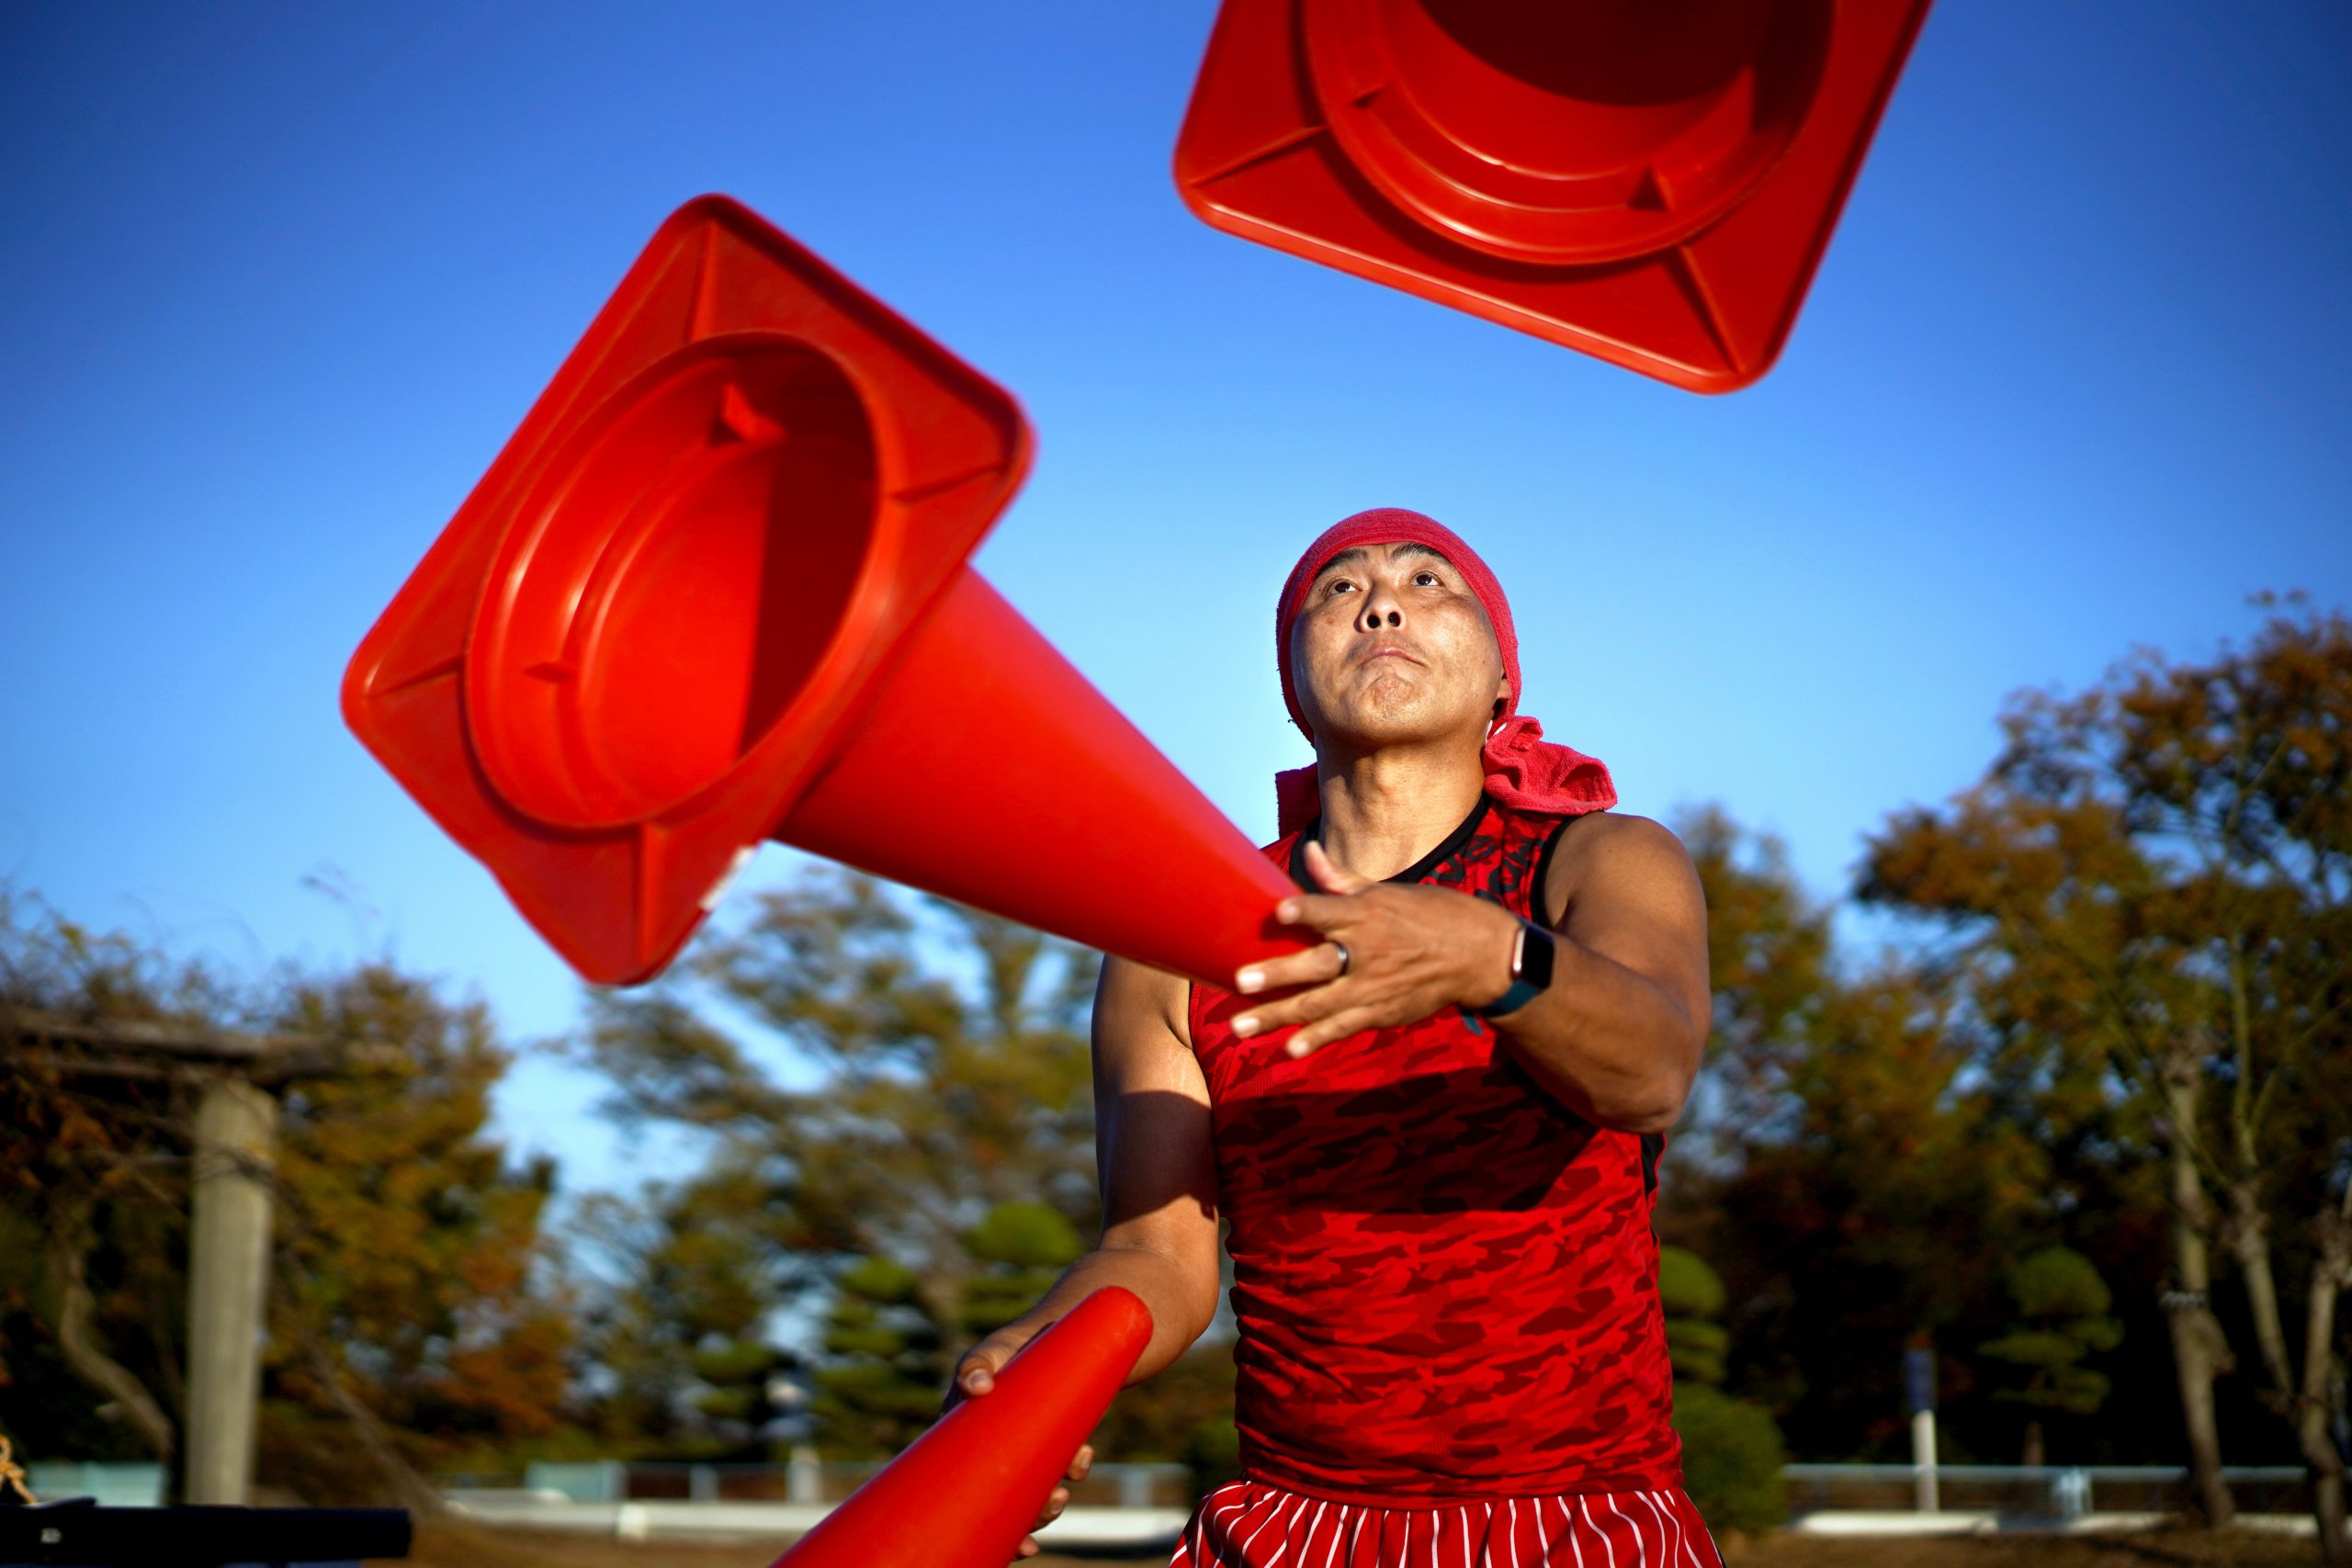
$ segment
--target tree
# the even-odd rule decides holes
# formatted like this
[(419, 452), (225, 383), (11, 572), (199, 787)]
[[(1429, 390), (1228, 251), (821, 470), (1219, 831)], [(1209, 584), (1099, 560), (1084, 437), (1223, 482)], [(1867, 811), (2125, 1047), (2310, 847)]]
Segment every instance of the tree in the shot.
[(794, 1359), (770, 1342), (775, 1310), (821, 1281), (823, 1273), (803, 1248), (797, 1217), (770, 1170), (759, 1163), (721, 1158), (684, 1183), (652, 1185), (634, 1201), (607, 1192), (585, 1200), (576, 1224), (581, 1240), (611, 1278), (589, 1297), (583, 1317), (592, 1393), (587, 1414), (606, 1451), (649, 1451), (697, 1458), (766, 1459), (770, 1429), (786, 1412), (772, 1395), (775, 1376), (791, 1371)]
[(910, 1269), (885, 1258), (863, 1259), (840, 1276), (822, 1338), (826, 1360), (814, 1372), (818, 1393), (813, 1406), (820, 1438), (831, 1451), (848, 1458), (885, 1458), (901, 1450), (938, 1417), (947, 1381), (946, 1333), (923, 1299), (920, 1279)]
[(47, 1238), (31, 1255), (8, 1248), (0, 1280), (8, 1296), (1, 1415), (26, 1451), (55, 1452), (62, 1434), (85, 1452), (173, 1453), (183, 1398), (190, 1079), (175, 1069), (146, 1077), (61, 1072), (21, 1042), (26, 1018), (158, 1028), (195, 1040), (236, 1031), (297, 1038), (351, 1066), (345, 1075), (300, 1078), (284, 1089), (275, 1175), (273, 1287), (257, 1468), (261, 1480), (325, 1501), (391, 1491), (421, 1507), (434, 1501), (417, 1472), (552, 1431), (569, 1379), (570, 1316), (537, 1228), (553, 1172), (543, 1164), (514, 1170), (484, 1131), (491, 1090), (508, 1061), (484, 1009), (445, 1002), (431, 985), (379, 963), (321, 975), (287, 971), (235, 983), (116, 933), (89, 932), (28, 899), (0, 897), (0, 1096), (30, 1136), (0, 1141), (0, 1230)]
[(1676, 1381), (1718, 1385), (1724, 1382), (1729, 1336), (1718, 1322), (1727, 1302), (1724, 1288), (1715, 1271), (1695, 1254), (1679, 1247), (1662, 1246), (1659, 1249), (1658, 1287), (1670, 1360)]
[(1706, 899), (1713, 1012), (1711, 1033), (1690, 1122), (1698, 1142), (1677, 1138), (1676, 1156), (1702, 1151), (1718, 1170), (1736, 1167), (1744, 1150), (1786, 1134), (1794, 1108), (1789, 1093), (1792, 1067), (1812, 1049), (1820, 1023), (1840, 991), (1830, 910), (1807, 898), (1790, 866), (1784, 844), (1773, 837), (1747, 835), (1718, 807), (1686, 812), (1673, 825), (1690, 855)]
[(2007, 1288), (2018, 1316), (2007, 1333), (1980, 1346), (1979, 1353), (2018, 1369), (2024, 1375), (2023, 1382), (1996, 1390), (1995, 1398), (2025, 1405), (2032, 1414), (2026, 1424), (2021, 1463), (2041, 1466), (2045, 1460), (2041, 1413), (2054, 1411), (2087, 1417), (2098, 1409), (2111, 1387), (2107, 1375), (2081, 1364), (2089, 1354), (2112, 1349), (2121, 1340), (2121, 1325), (2108, 1314), (2112, 1295), (2089, 1259), (2068, 1248), (2052, 1246), (2019, 1258), (2008, 1272)]
[(1015, 1320), (1038, 1301), (1058, 1278), (1059, 1272), (1087, 1251), (1084, 1240), (1064, 1214), (1046, 1204), (1028, 1200), (996, 1204), (966, 1238), (967, 1254), (983, 1267), (967, 1280), (959, 1325), (965, 1334), (978, 1339)]
[[(2344, 1517), (2344, 1462), (2326, 1434), (2331, 1381), (2341, 1358), (2335, 1303), (2352, 1276), (2352, 1190), (2347, 1190), (2346, 1104), (2352, 1104), (2352, 982), (2342, 955), (2352, 949), (2352, 625), (2342, 615), (2290, 608), (2274, 615), (2249, 646), (2199, 664), (2139, 654), (2079, 697), (2021, 696), (2003, 718), (2008, 743), (1984, 780), (1944, 810), (1902, 813), (1873, 843), (1865, 895), (1880, 904), (1938, 919), (1952, 936), (1971, 1006), (2004, 1032), (2008, 1073), (2092, 1097), (2116, 1084), (2165, 1160), (2173, 1209), (2173, 1275), (2165, 1296), (2192, 1459), (2209, 1520), (2230, 1517), (2213, 1415), (2212, 1380), (2229, 1364), (2228, 1346), (2209, 1303), (2211, 1248), (2233, 1263), (2271, 1406), (2287, 1423), (2311, 1471), (2324, 1552), (2331, 1563), (2352, 1560)], [(2301, 1355), (2292, 1346), (2277, 1281), (2282, 1240), (2307, 1262)]]
[(357, 1478), (325, 1462), (342, 1446), (322, 1441), (321, 1424), (356, 1423), (364, 1437), (380, 1428), (400, 1458), (419, 1471), (490, 1467), (514, 1444), (551, 1436), (563, 1422), (574, 1326), (568, 1292), (540, 1227), (556, 1171), (545, 1158), (512, 1168), (503, 1146), (485, 1135), (492, 1091), (511, 1060), (484, 1006), (447, 1002), (430, 985), (376, 963), (348, 972), (290, 984), (274, 1007), (277, 1026), (315, 1038), (365, 1041), (396, 1049), (368, 1075), (306, 1079), (288, 1089), (281, 1122), (276, 1330), (266, 1359), (275, 1424), (264, 1432), (259, 1472), (317, 1498), (367, 1491)]
[(1787, 1506), (1780, 1473), (1787, 1454), (1769, 1411), (1722, 1392), (1728, 1337), (1716, 1321), (1727, 1299), (1723, 1282), (1702, 1258), (1680, 1247), (1662, 1247), (1659, 1258), (1659, 1290), (1675, 1377), (1674, 1422), (1682, 1443), (1685, 1486), (1704, 1517), (1718, 1529), (1754, 1531), (1768, 1529), (1781, 1523)]
[[(1730, 1387), (1769, 1408), (1797, 1450), (1810, 1457), (1863, 1457), (1899, 1450), (1905, 1437), (1899, 1377), (1902, 1351), (1922, 1330), (1974, 1343), (1998, 1328), (1999, 1274), (2030, 1226), (2046, 1220), (2050, 1156), (2012, 1096), (1986, 1092), (1979, 1080), (1983, 1037), (1937, 969), (1891, 954), (1866, 967), (1841, 959), (1833, 940), (1830, 911), (1804, 895), (1776, 842), (1747, 834), (1719, 811), (1704, 810), (1678, 823), (1708, 897), (1714, 1030), (1699, 1091), (1663, 1191), (1662, 1233), (1718, 1264), (1728, 1294), (1724, 1328), (1738, 1350)], [(1676, 1348), (1688, 1368), (1705, 1353), (1687, 1315)]]
[(0, 1151), (0, 1429), (14, 1433), (20, 1456), (36, 1456), (66, 1442), (93, 1456), (175, 1459), (183, 1375), (186, 1130), (193, 1112), (192, 1085), (167, 1073), (71, 1074), (35, 1048), (26, 1020), (57, 1019), (78, 1024), (130, 1023), (207, 1031), (234, 1004), (223, 984), (200, 966), (175, 964), (121, 934), (89, 931), (0, 882), (0, 1121), (13, 1131)]
[[(736, 1189), (734, 1201), (767, 1215), (751, 1232), (776, 1260), (777, 1306), (797, 1295), (813, 1304), (856, 1269), (905, 1269), (912, 1298), (852, 1288), (833, 1310), (900, 1320), (916, 1309), (943, 1333), (961, 1327), (977, 1297), (1017, 1295), (1002, 1276), (1026, 1267), (967, 1243), (1001, 1235), (1023, 1258), (1040, 1235), (1040, 1205), (1062, 1223), (1046, 1251), (1095, 1224), (1091, 1065), (1084, 1023), (1096, 968), (1092, 955), (1023, 927), (939, 900), (913, 900), (864, 876), (815, 865), (760, 900), (749, 926), (706, 938), (675, 980), (639, 992), (596, 998), (585, 1055), (613, 1084), (607, 1109), (626, 1123), (682, 1123), (714, 1134), (718, 1164), (759, 1173), (757, 1190)], [(835, 1325), (853, 1336), (873, 1327), (861, 1322)], [(713, 1020), (750, 1022), (741, 1034)], [(857, 1442), (883, 1441), (878, 1427)]]

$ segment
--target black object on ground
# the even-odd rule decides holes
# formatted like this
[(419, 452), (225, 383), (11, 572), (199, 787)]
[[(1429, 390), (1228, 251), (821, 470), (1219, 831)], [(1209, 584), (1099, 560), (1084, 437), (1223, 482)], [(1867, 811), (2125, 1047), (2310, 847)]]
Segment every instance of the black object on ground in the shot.
[(363, 1559), (403, 1558), (410, 1552), (413, 1531), (406, 1509), (288, 1508), (192, 1506), (154, 1507), (102, 1506), (85, 1497), (0, 1510), (0, 1568), (32, 1568), (36, 1565), (80, 1565), (84, 1568), (221, 1568), (230, 1564), (272, 1565), (355, 1563)]

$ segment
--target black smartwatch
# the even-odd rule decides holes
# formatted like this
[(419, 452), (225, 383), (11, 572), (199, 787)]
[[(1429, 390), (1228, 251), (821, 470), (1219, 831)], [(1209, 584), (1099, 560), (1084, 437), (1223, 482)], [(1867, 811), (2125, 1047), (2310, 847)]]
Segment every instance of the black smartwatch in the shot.
[(1536, 998), (1551, 985), (1556, 947), (1552, 932), (1522, 918), (1510, 969), (1510, 985), (1494, 1002), (1469, 1010), (1479, 1016), (1490, 1018), (1517, 1011)]

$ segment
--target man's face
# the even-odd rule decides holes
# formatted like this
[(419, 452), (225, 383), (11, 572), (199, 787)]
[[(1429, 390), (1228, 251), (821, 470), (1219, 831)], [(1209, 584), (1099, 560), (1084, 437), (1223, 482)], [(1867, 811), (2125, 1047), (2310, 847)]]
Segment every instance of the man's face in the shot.
[(1412, 543), (1351, 547), (1333, 558), (1313, 581), (1291, 629), (1289, 657), (1301, 707), (1319, 742), (1338, 741), (1364, 750), (1463, 736), (1474, 746), (1482, 741), (1507, 690), (1495, 636), (1482, 606), (1452, 563), (1433, 549)]

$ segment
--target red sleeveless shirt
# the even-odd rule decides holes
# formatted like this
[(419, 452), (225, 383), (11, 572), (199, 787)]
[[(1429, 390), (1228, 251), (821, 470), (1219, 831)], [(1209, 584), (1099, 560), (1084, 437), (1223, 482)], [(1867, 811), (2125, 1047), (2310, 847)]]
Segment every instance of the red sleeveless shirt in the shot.
[[(1650, 1216), (1659, 1140), (1595, 1126), (1543, 1090), (1477, 1018), (1453, 1008), (1410, 1026), (1360, 1033), (1295, 1062), (1282, 1050), (1287, 1029), (1243, 1041), (1228, 1024), (1247, 1002), (1229, 992), (1195, 985), (1189, 1002), (1192, 1042), (1207, 1080), (1238, 1332), (1237, 1404), (1244, 1474), (1311, 1496), (1349, 1503), (1670, 1489), (1681, 1483)], [(1516, 812), (1485, 798), (1459, 829), (1397, 880), (1454, 887), (1548, 925), (1541, 891), (1551, 852), (1568, 818)], [(1264, 852), (1306, 885), (1300, 856), (1314, 824)]]

